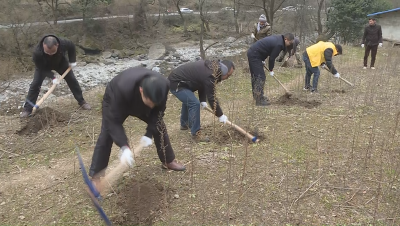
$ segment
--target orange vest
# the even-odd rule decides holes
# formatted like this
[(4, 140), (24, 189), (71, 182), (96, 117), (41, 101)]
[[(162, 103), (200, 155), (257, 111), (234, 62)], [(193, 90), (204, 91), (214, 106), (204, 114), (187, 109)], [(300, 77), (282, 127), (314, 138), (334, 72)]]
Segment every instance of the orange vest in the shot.
[(330, 42), (325, 42), (321, 41), (307, 48), (306, 47), (306, 51), (310, 60), (310, 62), (312, 67), (317, 67), (326, 62), (324, 55), (324, 51), (328, 48), (329, 48), (333, 49), (333, 56), (337, 54), (337, 52), (336, 48), (334, 44)]

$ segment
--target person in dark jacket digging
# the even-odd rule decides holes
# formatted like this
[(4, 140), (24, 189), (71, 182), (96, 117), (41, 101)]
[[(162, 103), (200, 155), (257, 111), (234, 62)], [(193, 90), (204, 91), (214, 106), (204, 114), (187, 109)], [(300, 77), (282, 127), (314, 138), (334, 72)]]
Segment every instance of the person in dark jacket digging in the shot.
[[(317, 43), (305, 49), (307, 50), (303, 54), (303, 59), (305, 63), (306, 72), (305, 77), (305, 85), (304, 90), (311, 90), (312, 94), (317, 92), (318, 81), (320, 73), (319, 66), (323, 68), (327, 67), (328, 70), (333, 74), (335, 78), (340, 78), (340, 75), (335, 68), (332, 62), (333, 56), (337, 55), (342, 54), (342, 45), (334, 44), (330, 42), (325, 42), (321, 41)], [(314, 74), (312, 87), (311, 84), (311, 75)]]
[(295, 37), (293, 42), (292, 45), (288, 46), (285, 50), (280, 53), (277, 60), (278, 62), (282, 62), (284, 59), (285, 55), (289, 52), (289, 54), (288, 58), (293, 57), (291, 56), (295, 55), (297, 64), (296, 63), (295, 67), (299, 68), (303, 67), (302, 66), (301, 60), (299, 52), (300, 48), (300, 39), (297, 37)]
[(141, 67), (134, 67), (121, 72), (110, 81), (107, 86), (103, 97), (102, 106), (102, 121), (101, 132), (99, 136), (93, 153), (89, 176), (97, 180), (102, 175), (108, 164), (112, 146), (114, 142), (121, 149), (121, 162), (127, 162), (131, 167), (133, 164), (133, 154), (129, 145), (128, 139), (124, 129), (123, 124), (128, 116), (134, 116), (147, 123), (146, 133), (141, 138), (140, 142), (144, 147), (151, 146), (153, 137), (162, 168), (177, 171), (184, 171), (185, 167), (181, 164), (175, 161), (175, 157), (163, 118), (167, 100), (169, 88), (169, 80), (157, 72)]
[[(228, 120), (226, 114), (225, 116), (215, 96), (215, 85), (223, 80), (227, 79), (231, 76), (235, 69), (233, 62), (226, 60), (221, 61), (199, 60), (201, 61), (187, 63), (178, 67), (171, 72), (168, 78), (171, 83), (170, 92), (178, 98), (182, 103), (180, 122), (181, 130), (191, 129), (192, 138), (197, 142), (206, 142), (210, 140), (206, 137), (202, 136), (200, 132), (200, 107), (203, 108), (207, 107), (207, 100), (220, 122), (224, 123)], [(198, 90), (199, 99), (196, 98), (194, 92)], [(215, 74), (214, 71), (218, 71)]]
[(247, 54), (251, 76), (252, 87), (253, 97), (256, 101), (256, 106), (265, 106), (269, 105), (268, 98), (264, 96), (265, 74), (264, 67), (264, 60), (269, 56), (268, 65), (270, 76), (274, 76), (274, 72), (273, 72), (275, 60), (278, 56), (281, 51), (286, 51), (286, 48), (292, 44), (294, 38), (294, 34), (288, 33), (284, 35), (274, 35), (266, 37), (258, 41), (251, 46), (247, 52)]
[[(72, 68), (76, 66), (76, 55), (75, 46), (70, 40), (59, 38), (54, 35), (45, 35), (38, 44), (33, 53), (33, 59), (35, 66), (34, 78), (29, 89), (24, 106), (24, 110), (19, 117), (27, 117), (31, 114), (33, 107), (37, 100), (43, 80), (47, 77), (52, 79), (54, 85), (55, 84), (59, 83), (51, 70), (54, 70), (61, 74), (65, 72), (70, 65)], [(73, 95), (82, 109), (87, 110), (91, 109), (90, 105), (84, 100), (81, 88), (72, 70), (64, 77)], [(68, 60), (66, 57), (66, 53), (68, 53)]]
[(364, 65), (363, 69), (367, 69), (367, 63), (370, 52), (371, 52), (371, 61), (370, 65), (371, 69), (375, 69), (374, 65), (375, 63), (378, 46), (381, 47), (383, 46), (382, 41), (382, 30), (380, 25), (376, 24), (376, 22), (375, 18), (370, 18), (369, 21), (369, 25), (365, 27), (361, 47), (363, 48), (365, 47), (364, 61)]

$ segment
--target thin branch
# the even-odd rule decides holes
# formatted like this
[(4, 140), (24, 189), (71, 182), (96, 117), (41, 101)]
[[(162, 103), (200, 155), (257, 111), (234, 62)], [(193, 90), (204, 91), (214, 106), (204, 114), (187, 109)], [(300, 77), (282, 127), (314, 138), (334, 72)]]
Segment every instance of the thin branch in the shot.
[(304, 194), (310, 190), (322, 177), (324, 175), (322, 175), (314, 182), (300, 195), (291, 205), (289, 209), (292, 209), (292, 207), (298, 200), (304, 196)]

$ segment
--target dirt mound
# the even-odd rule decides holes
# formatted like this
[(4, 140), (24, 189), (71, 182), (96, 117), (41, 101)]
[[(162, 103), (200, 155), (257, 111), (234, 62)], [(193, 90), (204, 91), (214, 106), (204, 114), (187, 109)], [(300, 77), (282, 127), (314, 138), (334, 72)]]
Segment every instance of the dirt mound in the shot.
[(293, 96), (289, 98), (290, 97), (286, 95), (282, 95), (276, 102), (276, 104), (281, 105), (289, 106), (298, 105), (309, 109), (317, 107), (322, 104), (320, 103), (322, 102), (314, 101), (316, 100), (308, 101), (304, 101), (294, 97)]
[(167, 208), (170, 201), (172, 197), (172, 192), (154, 179), (145, 179), (141, 180), (134, 179), (130, 182), (124, 183), (124, 187), (121, 190), (120, 194), (118, 198), (117, 204), (122, 207), (125, 211), (122, 215), (122, 219), (113, 219), (113, 222), (119, 225), (152, 225), (155, 218), (157, 216), (162, 212), (162, 209)]
[(35, 115), (21, 120), (21, 129), (17, 130), (17, 134), (20, 135), (28, 135), (34, 133), (36, 133), (42, 129), (44, 129), (57, 126), (64, 126), (68, 121), (68, 115), (60, 112), (48, 107), (44, 107), (46, 108), (40, 109), (38, 110)]

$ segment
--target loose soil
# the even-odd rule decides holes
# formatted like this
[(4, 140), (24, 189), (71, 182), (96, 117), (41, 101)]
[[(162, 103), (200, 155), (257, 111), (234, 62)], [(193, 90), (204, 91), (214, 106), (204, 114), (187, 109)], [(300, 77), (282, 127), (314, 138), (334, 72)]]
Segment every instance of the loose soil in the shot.
[(49, 107), (46, 107), (42, 109), (38, 109), (36, 113), (32, 116), (29, 117), (25, 119), (21, 119), (21, 125), (22, 125), (21, 129), (17, 130), (17, 134), (20, 135), (29, 135), (33, 133), (36, 133), (44, 128), (48, 128), (60, 126), (65, 126), (67, 123), (69, 116), (68, 114), (62, 113)]
[(144, 179), (130, 178), (121, 188), (121, 193), (117, 197), (117, 205), (121, 207), (124, 211), (118, 216), (114, 217), (113, 222), (119, 225), (152, 225), (156, 216), (160, 215), (169, 204), (172, 199), (172, 191), (164, 185), (160, 183), (155, 179), (150, 179), (146, 178)]
[(279, 98), (274, 104), (289, 106), (297, 105), (303, 107), (310, 109), (315, 108), (321, 105), (321, 102), (315, 100), (307, 101), (299, 99), (300, 98), (293, 97), (293, 95), (289, 97), (288, 95), (284, 95), (280, 97)]

